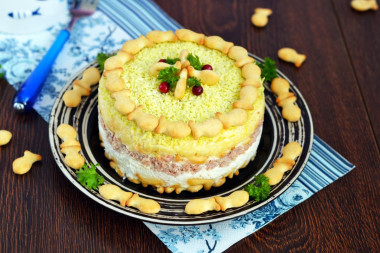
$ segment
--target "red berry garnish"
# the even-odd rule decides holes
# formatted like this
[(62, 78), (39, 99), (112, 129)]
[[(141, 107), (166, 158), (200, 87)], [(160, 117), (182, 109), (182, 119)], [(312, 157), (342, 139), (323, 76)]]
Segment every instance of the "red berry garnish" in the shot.
[(203, 89), (202, 86), (193, 86), (192, 91), (193, 94), (197, 96), (201, 95), (203, 93)]
[(166, 82), (162, 82), (159, 86), (159, 90), (161, 93), (165, 93), (169, 92), (170, 87), (168, 83)]
[(157, 62), (162, 62), (166, 63), (166, 59), (161, 59)]
[(207, 64), (203, 66), (202, 69), (203, 70), (213, 70), (212, 66), (208, 64)]

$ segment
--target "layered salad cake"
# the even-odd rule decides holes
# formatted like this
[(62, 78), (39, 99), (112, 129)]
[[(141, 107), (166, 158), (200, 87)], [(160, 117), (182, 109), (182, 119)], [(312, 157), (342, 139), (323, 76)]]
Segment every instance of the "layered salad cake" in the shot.
[(221, 186), (225, 182), (227, 177), (231, 178), (239, 173), (239, 169), (244, 168), (255, 156), (261, 136), (265, 106), (264, 90), (260, 76), (260, 69), (249, 56), (246, 49), (228, 42), (217, 36), (208, 36), (185, 29), (174, 31), (153, 31), (134, 40), (127, 41), (116, 55), (107, 59), (99, 86), (99, 131), (106, 155), (111, 161), (111, 165), (121, 177), (128, 178), (131, 182), (145, 186), (151, 185), (160, 193), (180, 192), (186, 190), (192, 192)]

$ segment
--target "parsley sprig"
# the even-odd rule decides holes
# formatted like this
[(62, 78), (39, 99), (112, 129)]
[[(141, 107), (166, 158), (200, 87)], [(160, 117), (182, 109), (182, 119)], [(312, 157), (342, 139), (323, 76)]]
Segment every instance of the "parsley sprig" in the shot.
[(277, 69), (275, 61), (268, 57), (265, 57), (265, 59), (264, 63), (257, 63), (257, 64), (261, 69), (261, 77), (266, 79), (265, 80), (265, 81), (270, 82), (275, 78), (278, 76), (277, 73)]
[(181, 59), (178, 58), (167, 58), (165, 59), (166, 63), (167, 63), (171, 65), (175, 64), (175, 63)]
[(180, 77), (177, 75), (178, 71), (179, 70), (172, 66), (170, 67), (168, 67), (159, 71), (158, 76), (158, 80), (169, 83), (170, 89), (170, 90), (174, 90), (175, 87)]
[(0, 78), (2, 78), (4, 74), (3, 70), (2, 72), (2, 67), (0, 63)]
[(78, 171), (76, 173), (79, 182), (84, 186), (89, 189), (97, 189), (98, 186), (103, 184), (104, 182), (104, 178), (97, 173), (96, 168), (99, 164), (94, 165), (91, 162), (90, 167), (86, 164)]
[(201, 86), (201, 84), (200, 80), (194, 77), (189, 77), (187, 80), (187, 86), (190, 88), (194, 86)]
[(268, 197), (271, 190), (271, 187), (268, 182), (269, 180), (270, 179), (263, 174), (260, 174), (255, 177), (254, 182), (249, 184), (245, 186), (244, 190), (248, 192), (250, 197), (255, 199), (257, 201), (262, 201), (266, 199)]
[(98, 63), (101, 70), (104, 70), (104, 64), (107, 59), (112, 56), (117, 55), (115, 54), (109, 54), (101, 52), (99, 53), (98, 54), (96, 59)]
[(203, 66), (200, 61), (198, 56), (194, 56), (194, 55), (190, 53), (187, 58), (187, 60), (191, 63), (189, 64), (195, 68), (193, 69), (200, 70), (201, 70)]

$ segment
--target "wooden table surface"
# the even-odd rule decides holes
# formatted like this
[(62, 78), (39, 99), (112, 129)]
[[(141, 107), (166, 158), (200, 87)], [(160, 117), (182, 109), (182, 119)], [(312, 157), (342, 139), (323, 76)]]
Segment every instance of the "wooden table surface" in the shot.
[[(308, 1), (301, 0), (231, 1), (177, 1), (157, 0), (158, 4), (170, 15), (185, 27), (209, 35), (219, 35), (227, 40), (243, 46), (260, 57), (268, 56), (276, 60), (278, 66), (298, 87), (308, 104), (313, 117), (315, 133), (356, 166), (352, 172), (330, 185), (257, 232), (235, 244), (226, 252), (305, 252), (309, 251), (332, 252), (378, 252), (380, 248), (380, 188), (380, 159), (379, 152), (380, 130), (380, 86), (377, 82), (380, 78), (380, 10), (360, 13), (351, 10), (348, 0), (330, 0)], [(8, 145), (0, 147), (0, 197), (2, 204), (0, 211), (0, 252), (101, 252), (167, 252), (168, 248), (141, 222), (114, 212), (87, 198), (70, 183), (59, 170), (51, 154), (47, 131), (48, 125), (34, 110), (26, 115), (18, 115), (12, 110), (11, 101), (16, 91), (2, 78), (0, 85), (0, 129), (10, 129), (14, 137)], [(13, 175), (11, 164), (13, 160), (21, 155), (26, 148), (44, 156), (42, 163), (37, 163), (30, 172), (22, 176)], [(282, 47), (292, 47), (307, 55), (307, 60), (299, 69), (278, 59), (276, 51)], [(267, 27), (260, 29), (253, 27), (249, 21), (255, 7), (268, 7), (274, 10)]]

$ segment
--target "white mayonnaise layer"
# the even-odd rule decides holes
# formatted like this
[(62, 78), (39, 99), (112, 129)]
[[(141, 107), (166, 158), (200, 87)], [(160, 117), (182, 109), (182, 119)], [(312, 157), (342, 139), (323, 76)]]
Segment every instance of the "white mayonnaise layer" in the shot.
[[(136, 172), (143, 178), (153, 178), (161, 180), (166, 183), (162, 186), (169, 186), (178, 185), (185, 189), (190, 186), (187, 182), (188, 179), (212, 179), (217, 180), (240, 168), (254, 158), (261, 138), (262, 130), (262, 125), (260, 126), (259, 133), (256, 138), (256, 141), (243, 153), (238, 156), (226, 166), (222, 167), (217, 166), (212, 169), (206, 169), (206, 166), (202, 165), (200, 170), (196, 172), (185, 172), (175, 176), (153, 170), (127, 154), (121, 151), (117, 151), (113, 148), (111, 143), (108, 141), (107, 134), (108, 129), (104, 129), (102, 124), (99, 121), (99, 130), (101, 138), (102, 138), (104, 147), (107, 154), (116, 164), (125, 177), (132, 179), (137, 179)], [(171, 161), (176, 164), (181, 163), (181, 162)], [(236, 146), (245, 145), (241, 143)], [(213, 159), (221, 159), (217, 157), (212, 158)]]

